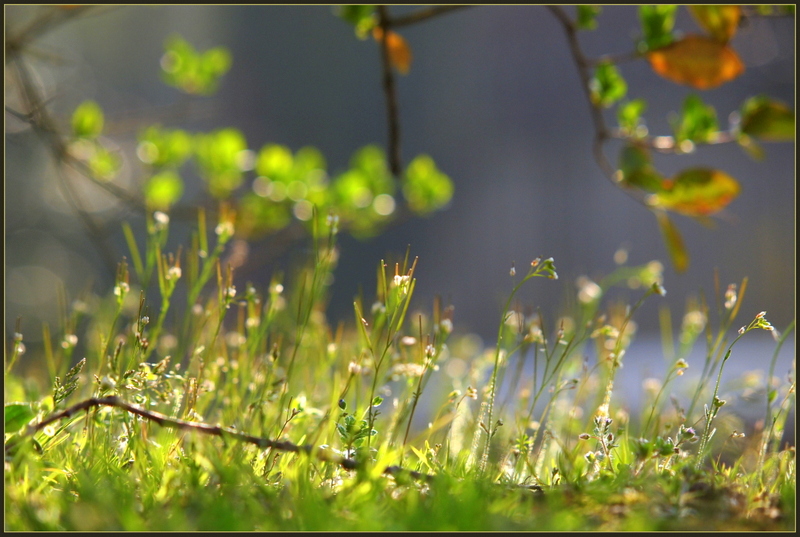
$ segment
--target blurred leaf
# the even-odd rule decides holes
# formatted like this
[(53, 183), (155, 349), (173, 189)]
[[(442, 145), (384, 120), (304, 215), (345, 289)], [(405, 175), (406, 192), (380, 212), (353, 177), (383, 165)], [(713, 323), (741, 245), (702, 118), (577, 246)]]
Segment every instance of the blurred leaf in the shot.
[(744, 65), (735, 51), (728, 46), (708, 37), (694, 35), (690, 35), (668, 46), (648, 53), (647, 57), (654, 71), (661, 76), (677, 83), (691, 86), (703, 90), (713, 88), (736, 78), (744, 72)]
[(736, 33), (742, 14), (741, 6), (731, 5), (692, 5), (687, 7), (700, 26), (715, 39), (723, 44), (728, 42)]
[(671, 44), (674, 39), (672, 32), (674, 26), (677, 7), (676, 5), (643, 5), (639, 7), (639, 16), (641, 24), (644, 42), (646, 49), (651, 51)]
[(620, 105), (617, 112), (617, 116), (619, 125), (622, 130), (631, 135), (635, 134), (642, 122), (642, 115), (646, 109), (647, 105), (646, 101), (640, 98), (632, 100)]
[(764, 159), (765, 155), (763, 148), (757, 143), (755, 139), (745, 134), (740, 133), (736, 140), (740, 146), (753, 160), (760, 161)]
[(376, 24), (375, 5), (342, 5), (338, 7), (338, 14), (340, 18), (350, 23), (354, 26), (357, 37), (361, 39), (365, 39)]
[(606, 107), (623, 98), (627, 92), (627, 86), (626, 82), (619, 72), (614, 64), (610, 62), (603, 62), (596, 67), (594, 76), (590, 82), (591, 99), (594, 104)]
[(577, 5), (577, 27), (581, 30), (593, 30), (597, 28), (597, 17), (600, 13), (602, 9), (601, 6), (595, 5)]
[(291, 214), (287, 204), (275, 202), (267, 198), (263, 198), (251, 191), (243, 195), (238, 206), (236, 229), (246, 237), (254, 237), (278, 230), (287, 226), (291, 220)]
[(89, 160), (88, 163), (94, 177), (102, 181), (109, 181), (114, 178), (121, 167), (122, 161), (120, 157), (117, 153), (110, 151), (97, 143), (95, 151)]
[(73, 133), (76, 138), (85, 138), (94, 139), (102, 133), (104, 122), (104, 117), (103, 112), (99, 105), (94, 101), (86, 100), (77, 107), (72, 116), (72, 127)]
[(181, 198), (184, 188), (183, 181), (178, 173), (172, 170), (167, 170), (153, 176), (144, 184), (144, 195), (147, 206), (151, 209), (166, 211), (176, 202)]
[(795, 139), (795, 115), (793, 110), (783, 103), (771, 99), (765, 96), (756, 96), (747, 100), (742, 107), (741, 116), (740, 131), (745, 134), (766, 141), (790, 141)]
[[(388, 31), (386, 42), (391, 65), (401, 73), (405, 75), (409, 72), (412, 60), (412, 54), (409, 46), (404, 38), (395, 32)], [(380, 44), (383, 39), (383, 32), (381, 28), (376, 26), (372, 30), (374, 39)]]
[(392, 211), (386, 211), (383, 202), (393, 203), (393, 196), (395, 189), (395, 182), (389, 170), (383, 150), (376, 146), (370, 145), (358, 150), (351, 159), (350, 169), (339, 175), (332, 181), (330, 189), (331, 202), (342, 221), (347, 223), (350, 231), (357, 236), (370, 236), (380, 232), (379, 225), (387, 221)]
[(219, 79), (230, 69), (232, 62), (231, 56), (227, 49), (220, 47), (211, 49), (201, 54), (196, 51), (192, 45), (178, 35), (173, 35), (165, 42), (165, 53), (162, 58), (161, 63), (163, 77), (166, 83), (179, 89), (189, 94), (210, 95), (216, 91)]
[(689, 255), (686, 249), (682, 238), (677, 228), (664, 211), (655, 211), (655, 215), (674, 268), (676, 272), (681, 273), (685, 271), (689, 265)]
[(707, 142), (713, 139), (718, 129), (717, 117), (716, 110), (713, 106), (704, 104), (701, 98), (696, 95), (689, 95), (685, 100), (683, 106), (682, 114), (678, 122), (673, 126), (677, 143), (687, 140), (697, 143)]
[(4, 410), (4, 433), (15, 433), (30, 422), (35, 416), (35, 414), (31, 408), (30, 403), (6, 403)]
[(139, 136), (139, 145), (137, 149), (137, 153), (142, 161), (155, 167), (180, 167), (192, 154), (192, 138), (187, 132), (179, 129), (174, 130), (164, 129), (156, 124), (145, 129)]
[(263, 146), (258, 155), (255, 167), (256, 173), (267, 178), (272, 181), (278, 181), (286, 183), (291, 180), (291, 176), (294, 165), (294, 159), (291, 151), (287, 146), (273, 144)]
[(454, 189), (451, 179), (437, 168), (432, 158), (427, 155), (419, 155), (409, 165), (406, 170), (403, 186), (403, 194), (406, 199), (411, 210), (420, 215), (428, 214), (447, 205), (451, 200)]
[(683, 171), (673, 178), (664, 182), (664, 189), (653, 195), (649, 201), (651, 205), (691, 216), (705, 216), (713, 214), (727, 206), (740, 193), (740, 185), (734, 178), (718, 170), (703, 168), (692, 168)]
[(208, 183), (210, 193), (216, 198), (227, 198), (237, 188), (241, 185), (243, 179), (241, 170), (239, 166), (240, 154), (247, 149), (246, 141), (243, 134), (237, 129), (229, 128), (206, 134), (200, 134), (195, 137), (196, 159), (201, 177)]
[(662, 188), (663, 177), (652, 164), (650, 153), (645, 147), (637, 145), (628, 145), (621, 150), (619, 161), (619, 167), (621, 175), (622, 183), (628, 186), (640, 188), (649, 192), (659, 192)]

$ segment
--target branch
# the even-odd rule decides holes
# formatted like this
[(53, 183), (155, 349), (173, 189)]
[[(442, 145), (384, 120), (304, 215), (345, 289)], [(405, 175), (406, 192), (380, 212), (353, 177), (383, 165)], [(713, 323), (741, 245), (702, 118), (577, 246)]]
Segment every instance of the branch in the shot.
[(388, 46), (389, 16), (387, 7), (382, 5), (377, 8), (380, 28), (382, 33), (380, 41), (381, 49), (382, 71), (383, 87), (386, 98), (388, 125), (388, 154), (390, 171), (398, 179), (401, 173), (400, 132), (395, 81), (390, 60)]
[[(37, 424), (27, 426), (16, 441), (11, 441), (4, 446), (7, 454), (21, 439), (32, 435), (53, 423), (72, 416), (78, 412), (101, 406), (116, 407), (170, 429), (192, 431), (222, 438), (230, 438), (254, 445), (260, 448), (292, 453), (303, 453), (313, 456), (319, 461), (335, 463), (348, 470), (358, 469), (360, 463), (355, 459), (344, 457), (310, 445), (298, 445), (288, 441), (281, 441), (249, 435), (228, 427), (214, 426), (208, 424), (181, 420), (125, 402), (116, 396), (110, 396), (99, 398), (90, 398), (61, 411), (51, 415)], [(405, 469), (399, 466), (388, 466), (383, 470), (383, 474), (395, 476), (400, 474), (407, 475), (415, 479), (428, 481), (435, 479), (433, 475)]]
[(458, 10), (465, 8), (474, 7), (470, 5), (443, 5), (441, 6), (434, 6), (423, 9), (404, 15), (389, 19), (387, 22), (387, 26), (392, 28), (410, 25), (425, 21), (431, 18)]

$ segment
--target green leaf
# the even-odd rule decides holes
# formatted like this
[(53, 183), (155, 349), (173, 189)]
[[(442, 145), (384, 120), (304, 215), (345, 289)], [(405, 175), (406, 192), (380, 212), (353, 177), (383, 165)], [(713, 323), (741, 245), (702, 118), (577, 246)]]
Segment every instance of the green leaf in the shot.
[(741, 132), (764, 141), (790, 141), (795, 139), (795, 115), (793, 110), (783, 103), (762, 95), (750, 98), (742, 105), (740, 129)]
[(577, 27), (581, 30), (593, 30), (597, 28), (597, 17), (600, 13), (602, 9), (601, 6), (595, 5), (577, 5)]
[(279, 181), (285, 183), (290, 182), (294, 164), (294, 160), (291, 150), (285, 146), (273, 144), (263, 146), (257, 158), (255, 169), (258, 175), (265, 177), (272, 181)]
[(648, 149), (639, 145), (632, 144), (623, 148), (620, 154), (619, 163), (619, 168), (621, 177), (621, 181), (624, 185), (639, 188), (649, 192), (657, 192), (663, 189), (663, 177), (652, 164), (652, 160)]
[(94, 139), (102, 133), (104, 122), (104, 118), (103, 111), (97, 103), (91, 100), (87, 100), (80, 104), (73, 113), (72, 120), (72, 127), (73, 133), (76, 138), (85, 138)]
[(30, 422), (35, 416), (35, 414), (32, 409), (30, 403), (6, 403), (4, 411), (4, 433), (15, 433)]
[(684, 141), (689, 141), (697, 143), (709, 142), (715, 137), (718, 127), (716, 110), (713, 106), (704, 104), (702, 100), (699, 96), (693, 94), (688, 96), (685, 100), (683, 106), (682, 114), (679, 120), (673, 126), (677, 143), (679, 144)]
[(250, 191), (241, 198), (238, 209), (236, 229), (245, 236), (252, 237), (263, 235), (286, 227), (291, 222), (291, 214), (287, 204), (275, 202), (267, 198), (262, 197)]
[(644, 99), (639, 98), (627, 102), (620, 105), (617, 112), (617, 116), (619, 125), (622, 130), (631, 135), (635, 134), (643, 122), (641, 115), (646, 111), (647, 104)]
[(369, 145), (358, 150), (351, 159), (351, 169), (341, 174), (334, 179), (331, 186), (331, 196), (335, 211), (349, 226), (350, 231), (357, 235), (366, 236), (373, 235), (379, 231), (377, 224), (387, 221), (392, 211), (385, 211), (381, 205), (382, 200), (392, 202), (396, 186), (394, 179), (389, 171), (384, 152), (378, 146)]
[(594, 76), (590, 82), (591, 99), (593, 103), (604, 107), (608, 107), (623, 98), (627, 92), (627, 84), (613, 63), (606, 61), (597, 66)]
[(164, 129), (158, 125), (153, 125), (145, 129), (139, 136), (139, 144), (137, 151), (140, 160), (155, 167), (179, 167), (190, 157), (193, 150), (192, 137), (185, 131), (178, 129), (174, 130)]
[(685, 272), (689, 265), (689, 256), (684, 244), (683, 240), (677, 228), (664, 211), (655, 211), (655, 215), (674, 268), (679, 273)]
[(407, 167), (403, 184), (403, 194), (408, 203), (409, 208), (414, 212), (420, 215), (425, 215), (442, 208), (450, 202), (454, 191), (452, 180), (445, 174), (438, 170), (435, 163), (429, 155), (419, 155)]
[(369, 33), (377, 24), (377, 18), (375, 15), (376, 5), (343, 5), (338, 7), (338, 14), (340, 18), (352, 24), (355, 28), (356, 35), (361, 39), (366, 39)]
[(231, 56), (227, 49), (220, 47), (208, 50), (201, 54), (197, 52), (191, 44), (178, 35), (173, 35), (165, 42), (165, 53), (161, 59), (162, 74), (165, 82), (189, 94), (210, 95), (216, 91), (219, 79), (230, 69), (232, 62)]
[(233, 191), (240, 186), (243, 180), (242, 171), (240, 167), (240, 156), (247, 148), (245, 137), (238, 129), (229, 128), (206, 134), (197, 135), (195, 139), (196, 159), (201, 177), (208, 183), (209, 192), (215, 197), (222, 199), (229, 197)]
[(98, 144), (94, 153), (89, 160), (89, 166), (95, 178), (104, 181), (108, 181), (114, 178), (122, 164), (122, 160), (118, 154), (108, 150), (104, 147)]
[(732, 177), (719, 170), (704, 168), (692, 168), (683, 171), (673, 178), (664, 182), (664, 189), (652, 196), (648, 201), (651, 205), (688, 215), (700, 217), (714, 214), (725, 207), (738, 196), (740, 189), (739, 183)]
[(171, 170), (167, 170), (151, 177), (144, 185), (144, 194), (146, 203), (149, 208), (166, 211), (176, 202), (179, 200), (183, 193), (183, 181), (178, 173)]
[(639, 7), (639, 16), (641, 24), (643, 37), (643, 42), (647, 50), (652, 50), (666, 46), (672, 43), (674, 39), (672, 32), (674, 27), (677, 5), (643, 5)]
[(383, 398), (379, 396), (377, 396), (373, 399), (371, 407), (377, 407), (381, 405), (383, 401)]

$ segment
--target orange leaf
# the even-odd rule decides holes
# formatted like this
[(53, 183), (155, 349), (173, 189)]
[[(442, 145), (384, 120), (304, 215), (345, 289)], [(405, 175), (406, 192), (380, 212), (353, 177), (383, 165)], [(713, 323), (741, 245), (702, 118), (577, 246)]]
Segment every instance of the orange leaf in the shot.
[(650, 197), (649, 202), (652, 206), (660, 207), (690, 216), (707, 216), (715, 213), (727, 206), (730, 202), (738, 196), (740, 189), (739, 183), (732, 177), (718, 170), (703, 168), (692, 168), (682, 171), (672, 179), (663, 181), (664, 190)]
[(736, 78), (744, 72), (744, 65), (735, 51), (728, 46), (708, 37), (695, 35), (688, 35), (684, 39), (675, 42), (668, 46), (649, 52), (647, 57), (654, 71), (661, 76), (677, 83), (688, 85), (701, 90), (713, 88)]
[[(390, 30), (387, 35), (387, 45), (390, 63), (402, 74), (406, 74), (409, 72), (412, 60), (412, 54), (407, 42), (402, 36)], [(373, 37), (380, 44), (383, 39), (383, 31), (379, 26), (373, 29)]]
[(738, 28), (742, 13), (741, 7), (733, 5), (692, 5), (687, 7), (700, 26), (710, 34), (713, 38), (722, 43), (727, 43), (735, 34)]

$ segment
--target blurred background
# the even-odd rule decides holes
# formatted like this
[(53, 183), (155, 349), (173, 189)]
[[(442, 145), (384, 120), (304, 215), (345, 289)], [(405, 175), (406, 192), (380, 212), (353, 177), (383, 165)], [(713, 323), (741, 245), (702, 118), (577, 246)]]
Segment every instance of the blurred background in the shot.
[[(592, 158), (593, 129), (589, 109), (561, 27), (548, 10), (542, 6), (472, 7), (398, 30), (414, 52), (410, 73), (397, 79), (403, 165), (420, 153), (429, 154), (456, 185), (451, 206), (427, 218), (406, 220), (369, 241), (341, 236), (341, 254), (329, 310), (334, 319), (352, 320), (352, 299), (362, 288), (368, 301), (373, 295), (378, 261), (409, 251), (418, 258), (416, 305), (427, 310), (436, 294), (455, 307), (455, 331), (475, 333), (491, 346), (502, 306), (513, 285), (508, 269), (516, 262), (519, 279), (535, 256), (554, 257), (560, 280), (535, 280), (520, 295), (524, 305), (541, 309), (551, 325), (577, 290), (576, 279), (584, 275), (596, 280), (615, 269), (614, 253), (624, 248), (631, 266), (659, 260), (664, 264), (665, 299), (650, 299), (636, 317), (642, 340), (658, 342), (658, 306), (670, 305), (673, 325), (679, 327), (688, 297), (702, 290), (713, 304), (715, 269), (722, 288), (750, 277), (737, 327), (764, 309), (775, 328), (783, 329), (795, 315), (795, 144), (765, 144), (766, 159), (756, 163), (734, 144), (702, 147), (689, 156), (655, 156), (655, 164), (666, 176), (700, 163), (723, 170), (742, 183), (741, 194), (709, 229), (686, 217), (674, 217), (691, 256), (691, 266), (683, 275), (673, 272), (653, 215), (610, 183)], [(330, 6), (152, 6), (103, 9), (59, 27), (33, 44), (38, 57), (27, 57), (52, 113), (67, 127), (72, 110), (85, 99), (95, 99), (106, 113), (106, 140), (121, 150), (125, 160), (118, 184), (133, 189), (139, 176), (135, 150), (138, 130), (149, 124), (200, 131), (232, 126), (243, 131), (252, 150), (274, 142), (295, 149), (312, 144), (325, 155), (331, 174), (346, 169), (352, 153), (368, 143), (387, 144), (387, 128), (378, 45), (371, 39), (360, 41)], [(58, 190), (53, 160), (41, 140), (20, 121), (6, 113), (5, 252), (5, 321), (7, 349), (18, 317), (28, 346), (41, 341), (41, 322), (57, 325), (57, 290), (62, 284), (72, 300), (82, 292), (108, 293), (114, 281), (80, 221)], [(793, 17), (749, 19), (731, 43), (747, 67), (739, 79), (699, 95), (717, 108), (721, 128), (746, 98), (762, 93), (795, 106), (795, 25)], [(234, 63), (214, 97), (194, 100), (187, 108), (178, 91), (162, 83), (159, 65), (166, 37), (178, 33), (200, 50), (222, 45), (231, 51)], [(644, 61), (620, 64), (630, 98), (643, 97), (649, 102), (645, 117), (651, 134), (672, 134), (668, 118), (693, 90), (658, 78)], [(633, 51), (639, 26), (635, 7), (603, 7), (598, 30), (580, 33), (582, 48), (592, 57)], [(113, 233), (116, 260), (127, 254), (119, 222), (127, 219), (143, 237), (143, 216), (89, 185), (79, 191), (88, 205)], [(774, 346), (768, 333), (750, 334), (739, 368), (765, 367)], [(249, 280), (266, 286), (275, 266), (258, 262), (257, 248), (269, 248), (268, 242), (252, 245), (252, 260), (234, 275), (238, 286)], [(40, 7), (6, 6), (6, 35), (22, 29)], [(202, 198), (197, 177), (188, 175), (184, 206)], [(681, 8), (675, 27), (687, 33), (700, 31), (688, 12)], [(794, 355), (794, 335), (782, 352), (782, 376)], [(171, 246), (187, 242), (188, 226), (171, 232)], [(635, 303), (642, 290), (622, 290), (618, 296)], [(613, 163), (619, 147), (609, 143), (606, 154)], [(640, 353), (641, 367), (649, 367), (649, 350)], [(6, 104), (13, 107), (15, 95), (7, 86)], [(393, 15), (413, 8), (391, 7)], [(651, 363), (662, 371), (659, 354)]]

